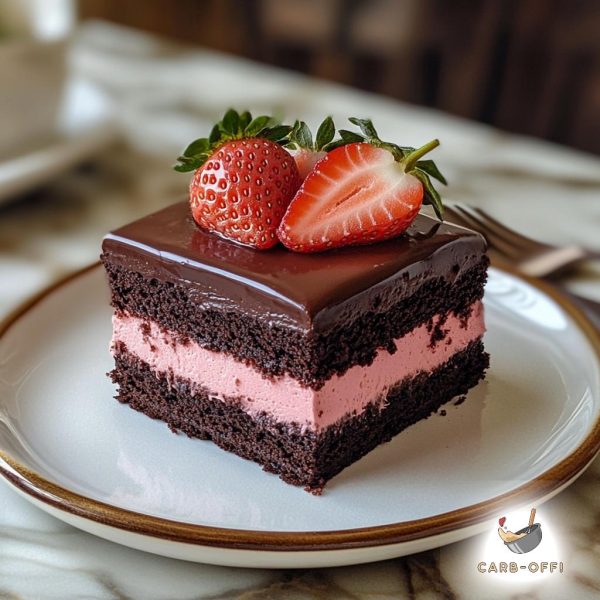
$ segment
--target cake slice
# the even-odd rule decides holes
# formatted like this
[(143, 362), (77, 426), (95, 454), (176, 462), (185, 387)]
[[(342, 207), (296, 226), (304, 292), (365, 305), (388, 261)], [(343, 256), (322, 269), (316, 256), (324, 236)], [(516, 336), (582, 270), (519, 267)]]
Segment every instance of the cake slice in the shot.
[(107, 271), (114, 311), (112, 350), (116, 365), (111, 377), (118, 386), (118, 400), (192, 437), (211, 440), (221, 448), (256, 462), (285, 481), (318, 494), (329, 479), (379, 445), (477, 384), (489, 363), (482, 342), (484, 327), (482, 299), (488, 264), (483, 237), (473, 232), (419, 214), (402, 236), (372, 245), (342, 248), (320, 254), (299, 254), (279, 246), (264, 251), (242, 246), (197, 227), (187, 202), (181, 202), (110, 233), (104, 240), (102, 260)]

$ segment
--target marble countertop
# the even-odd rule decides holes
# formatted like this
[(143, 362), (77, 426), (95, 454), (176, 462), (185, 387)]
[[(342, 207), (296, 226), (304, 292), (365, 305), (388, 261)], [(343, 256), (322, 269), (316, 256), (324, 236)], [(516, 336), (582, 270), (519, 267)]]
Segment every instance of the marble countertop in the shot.
[[(347, 115), (372, 116), (383, 137), (415, 145), (436, 136), (443, 141), (435, 159), (451, 181), (445, 198), (481, 205), (512, 226), (535, 237), (558, 243), (578, 242), (600, 250), (600, 159), (543, 142), (519, 137), (450, 116), (204, 50), (176, 48), (146, 35), (94, 22), (83, 27), (73, 39), (71, 57), (72, 71), (93, 81), (110, 96), (124, 139), (98, 156), (96, 160), (55, 179), (50, 185), (15, 203), (0, 207), (0, 319), (32, 294), (63, 275), (96, 259), (101, 238), (107, 230), (184, 196), (187, 179), (169, 170), (173, 157), (195, 133), (204, 132), (224, 106), (249, 106), (253, 109), (301, 116), (314, 125), (322, 114), (332, 114), (339, 126)], [(295, 571), (244, 570), (192, 564), (153, 556), (103, 541), (64, 524), (35, 509), (0, 482), (0, 598), (122, 598), (300, 599), (473, 598), (597, 598), (600, 594), (600, 459), (596, 460), (580, 479), (542, 508), (545, 520), (551, 520), (564, 549), (566, 571), (560, 576), (507, 583), (478, 572), (474, 565), (482, 542), (480, 537), (425, 553), (376, 564), (332, 569)], [(562, 282), (572, 290), (600, 300), (600, 265), (589, 263)]]

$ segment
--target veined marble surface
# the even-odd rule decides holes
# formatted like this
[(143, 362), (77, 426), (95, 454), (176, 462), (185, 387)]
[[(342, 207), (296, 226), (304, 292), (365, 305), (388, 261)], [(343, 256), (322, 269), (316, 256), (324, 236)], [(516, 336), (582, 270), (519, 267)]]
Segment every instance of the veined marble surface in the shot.
[[(173, 157), (192, 138), (203, 133), (227, 105), (303, 117), (313, 125), (325, 114), (332, 114), (340, 127), (346, 115), (372, 116), (382, 136), (415, 145), (437, 136), (443, 141), (435, 158), (451, 183), (444, 197), (481, 205), (501, 219), (532, 236), (559, 243), (578, 242), (600, 249), (600, 160), (574, 151), (511, 135), (456, 118), (207, 51), (180, 49), (140, 34), (97, 23), (85, 26), (75, 38), (72, 52), (73, 68), (98, 83), (111, 94), (117, 108), (126, 141), (98, 157), (97, 162), (58, 178), (50, 186), (0, 210), (0, 319), (33, 293), (59, 277), (96, 259), (101, 238), (107, 230), (176, 200), (186, 193), (187, 178), (168, 169)], [(598, 458), (574, 485), (537, 510), (545, 523), (550, 524), (563, 556), (564, 573), (515, 580), (477, 571), (478, 562), (485, 559), (485, 535), (416, 556), (363, 566), (307, 571), (260, 571), (204, 566), (156, 557), (109, 543), (70, 527), (38, 511), (0, 481), (0, 598), (50, 599), (281, 598), (298, 600), (322, 598), (359, 599), (415, 598), (421, 600), (439, 598), (590, 599), (600, 597), (600, 462)], [(563, 282), (573, 290), (600, 299), (600, 265), (589, 263)]]

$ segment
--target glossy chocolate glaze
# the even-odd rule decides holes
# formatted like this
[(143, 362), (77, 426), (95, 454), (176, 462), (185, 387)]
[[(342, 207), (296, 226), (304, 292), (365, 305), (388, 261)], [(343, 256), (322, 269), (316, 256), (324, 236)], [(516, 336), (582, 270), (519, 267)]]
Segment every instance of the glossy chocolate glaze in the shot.
[(479, 234), (420, 214), (404, 235), (396, 239), (367, 246), (350, 247), (312, 255), (293, 253), (280, 246), (267, 251), (257, 251), (220, 238), (199, 228), (192, 219), (187, 202), (183, 201), (125, 226), (107, 235), (102, 243), (105, 260), (138, 272), (146, 277), (186, 286), (191, 300), (208, 309), (241, 312), (270, 323), (306, 330), (325, 331), (366, 311), (383, 311), (388, 303), (396, 303), (431, 278), (443, 277), (452, 281), (479, 262), (485, 250), (485, 242)]

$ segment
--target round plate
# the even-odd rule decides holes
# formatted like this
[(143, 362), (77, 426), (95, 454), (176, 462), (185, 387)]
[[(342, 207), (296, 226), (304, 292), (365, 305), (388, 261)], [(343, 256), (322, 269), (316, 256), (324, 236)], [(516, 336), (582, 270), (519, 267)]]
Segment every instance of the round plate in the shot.
[(152, 420), (113, 400), (115, 390), (106, 375), (113, 365), (108, 349), (111, 330), (107, 288), (101, 267), (95, 265), (49, 289), (10, 319), (0, 332), (0, 472), (19, 492), (42, 509), (86, 531), (129, 546), (177, 558), (226, 565), (261, 567), (331, 566), (379, 560), (440, 546), (483, 531), (500, 514), (530, 501), (540, 504), (571, 483), (586, 467), (600, 448), (600, 344), (587, 320), (563, 298), (545, 288), (492, 268), (485, 296), (487, 327), (485, 344), (492, 357), (487, 379), (469, 393), (467, 400), (414, 425), (334, 478), (319, 498), (263, 472), (258, 466), (221, 450), (209, 442), (172, 434), (162, 422)]

